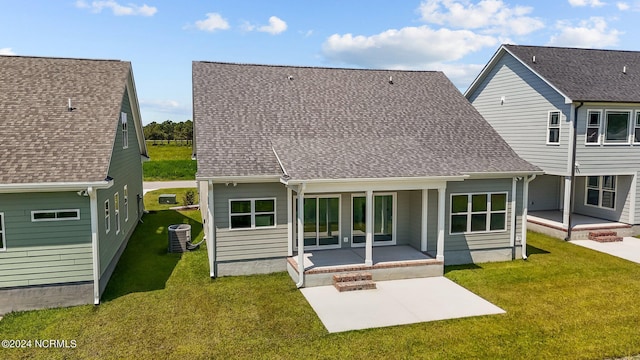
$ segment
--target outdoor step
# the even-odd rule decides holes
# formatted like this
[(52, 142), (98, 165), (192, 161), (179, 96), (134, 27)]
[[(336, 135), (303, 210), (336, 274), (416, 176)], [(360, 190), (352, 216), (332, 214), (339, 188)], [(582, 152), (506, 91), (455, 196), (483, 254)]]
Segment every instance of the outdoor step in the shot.
[(593, 231), (589, 232), (588, 237), (591, 240), (595, 240), (596, 237), (613, 236), (617, 236), (617, 233), (618, 232), (609, 230), (610, 231)]
[(590, 241), (591, 240), (603, 243), (610, 242), (616, 242), (623, 241), (623, 238), (619, 236), (615, 236), (609, 235), (607, 236), (597, 236), (592, 239), (590, 237)]
[(372, 280), (372, 274), (368, 272), (358, 272), (354, 273), (347, 273), (337, 274), (333, 275), (333, 283), (335, 284), (345, 282), (352, 282), (359, 281)]
[(376, 289), (376, 283), (371, 280), (361, 280), (357, 281), (337, 282), (334, 285), (339, 292), (350, 291), (361, 290), (365, 290)]

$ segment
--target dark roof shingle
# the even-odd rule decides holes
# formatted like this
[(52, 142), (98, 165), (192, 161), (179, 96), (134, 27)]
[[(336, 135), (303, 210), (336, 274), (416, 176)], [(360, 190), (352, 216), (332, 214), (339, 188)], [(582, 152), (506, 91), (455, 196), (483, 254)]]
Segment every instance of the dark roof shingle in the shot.
[(640, 52), (634, 51), (623, 51), (533, 46), (503, 45), (507, 50), (549, 82), (573, 101), (633, 102), (640, 102)]
[(365, 70), (193, 62), (194, 118), (199, 177), (282, 175), (274, 150), (288, 175), (297, 180), (320, 179), (448, 176), (476, 172), (522, 172), (539, 170), (517, 156), (511, 149), (441, 72), (380, 70)]
[[(104, 181), (107, 174), (127, 77), (130, 71), (130, 63), (111, 60), (93, 60), (8, 56), (0, 56), (0, 167), (0, 184)], [(68, 98), (76, 109), (68, 112)]]

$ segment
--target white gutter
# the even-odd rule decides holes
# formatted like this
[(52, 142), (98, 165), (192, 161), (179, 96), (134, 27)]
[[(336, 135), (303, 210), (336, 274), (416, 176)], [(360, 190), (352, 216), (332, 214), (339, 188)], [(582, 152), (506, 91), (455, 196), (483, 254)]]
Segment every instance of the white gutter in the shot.
[[(378, 182), (382, 181), (386, 182), (393, 181), (421, 181), (425, 180), (450, 181), (463, 181), (469, 177), (469, 175), (462, 175), (458, 176), (434, 176), (412, 177), (392, 177), (370, 178), (351, 178), (329, 179), (300, 179), (292, 180), (280, 179), (281, 182), (287, 185), (299, 185), (305, 183), (350, 183), (373, 182)], [(531, 172), (527, 172), (526, 174), (531, 174)]]
[(299, 280), (295, 287), (299, 288), (304, 287), (304, 268), (305, 270), (304, 261), (304, 226), (303, 222), (304, 216), (304, 194), (305, 184), (303, 183), (298, 186), (297, 196), (298, 208), (297, 224), (298, 240), (298, 270)]
[(254, 176), (230, 176), (216, 177), (200, 176), (196, 176), (196, 181), (211, 181), (214, 183), (244, 183), (267, 182), (279, 182), (281, 177), (280, 175), (256, 175)]
[(523, 202), (522, 225), (522, 238), (521, 242), (522, 248), (522, 255), (523, 261), (527, 259), (526, 251), (527, 233), (527, 222), (528, 200), (528, 191), (529, 183), (537, 177), (536, 173), (529, 178), (525, 178), (523, 186)]
[(92, 187), (88, 187), (87, 190), (89, 196), (90, 202), (91, 233), (93, 263), (94, 299), (94, 304), (97, 305), (100, 303), (100, 262), (98, 238), (98, 220), (97, 197), (97, 193), (96, 189)]
[(36, 192), (49, 192), (72, 191), (86, 190), (90, 187), (96, 189), (105, 189), (110, 188), (113, 184), (113, 180), (103, 180), (105, 181), (87, 182), (74, 182), (40, 183), (9, 184), (0, 184), (0, 193), (13, 193)]

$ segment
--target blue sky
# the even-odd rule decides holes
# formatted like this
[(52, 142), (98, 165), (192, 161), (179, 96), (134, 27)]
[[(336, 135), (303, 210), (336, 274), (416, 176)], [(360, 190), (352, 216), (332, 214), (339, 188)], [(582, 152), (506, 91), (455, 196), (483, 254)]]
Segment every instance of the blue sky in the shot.
[(391, 1), (276, 0), (262, 1), (232, 0), (185, 1), (153, 0), (0, 0), (0, 54), (13, 55), (119, 59), (132, 61), (143, 122), (191, 119), (191, 64), (193, 60), (290, 65), (336, 67), (441, 70), (463, 91), (502, 43), (640, 50), (640, 28), (637, 24), (640, 13), (640, 0), (609, 1), (605, 0), (481, 0), (413, 0)]

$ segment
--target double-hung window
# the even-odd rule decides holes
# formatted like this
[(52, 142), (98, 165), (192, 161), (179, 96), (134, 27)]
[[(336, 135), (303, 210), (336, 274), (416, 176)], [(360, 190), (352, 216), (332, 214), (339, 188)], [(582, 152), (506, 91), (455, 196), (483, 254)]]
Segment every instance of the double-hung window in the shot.
[(548, 125), (547, 144), (559, 144), (560, 140), (560, 111), (550, 111), (548, 115)]
[(107, 199), (104, 204), (104, 208), (105, 224), (104, 222), (105, 228), (105, 233), (109, 233), (110, 229), (110, 208), (109, 199)]
[(125, 217), (125, 222), (127, 222), (129, 217), (129, 210), (128, 191), (128, 186), (126, 185), (124, 185), (123, 194), (124, 207)]
[(631, 111), (606, 111), (606, 114), (604, 130), (604, 144), (628, 144), (629, 142)]
[(640, 143), (640, 111), (636, 111), (635, 116), (634, 138), (634, 143)]
[(260, 228), (275, 227), (275, 219), (276, 215), (275, 208), (275, 198), (266, 198), (262, 199), (233, 199), (229, 200), (229, 223), (230, 229), (249, 229)]
[(588, 176), (586, 183), (586, 192), (585, 203), (588, 205), (611, 209), (615, 209), (616, 191), (616, 184), (617, 178), (613, 174), (608, 176)]
[(489, 232), (506, 230), (506, 215), (507, 193), (500, 193), (452, 194), (450, 206), (450, 233), (453, 234)]
[(600, 138), (601, 116), (602, 112), (595, 110), (589, 110), (587, 117), (586, 140), (585, 140), (587, 144), (600, 144)]
[(6, 243), (4, 219), (4, 213), (0, 213), (0, 251), (5, 251), (6, 249)]
[(120, 200), (119, 193), (116, 192), (114, 195), (114, 210), (115, 218), (116, 230), (116, 234), (118, 234), (119, 233), (121, 228), (120, 227)]
[(127, 113), (123, 112), (122, 111), (121, 116), (122, 140), (123, 148), (123, 149), (127, 149), (128, 147), (128, 130)]

